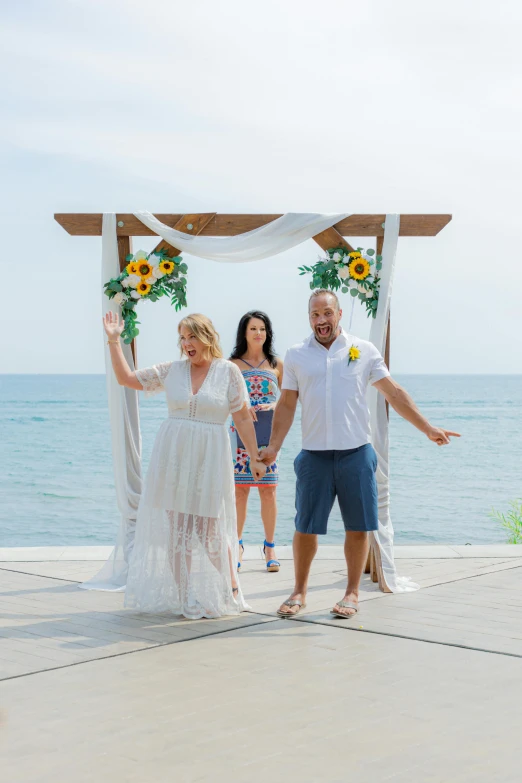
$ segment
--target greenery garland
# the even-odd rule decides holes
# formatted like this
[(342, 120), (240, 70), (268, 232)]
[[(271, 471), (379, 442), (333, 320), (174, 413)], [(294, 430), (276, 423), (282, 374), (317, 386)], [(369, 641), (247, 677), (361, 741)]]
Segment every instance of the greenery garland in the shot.
[(328, 249), (326, 258), (320, 258), (318, 262), (311, 267), (305, 266), (299, 267), (300, 275), (312, 274), (310, 289), (323, 288), (344, 293), (350, 293), (352, 297), (358, 297), (365, 305), (368, 316), (376, 317), (379, 296), (380, 282), (379, 273), (382, 267), (382, 255), (376, 255), (373, 249), (364, 250), (360, 247), (355, 251), (349, 251), (344, 247)]
[(163, 248), (148, 254), (144, 251), (139, 251), (126, 257), (127, 265), (121, 274), (104, 284), (104, 293), (120, 307), (125, 326), (121, 336), (125, 343), (129, 344), (139, 333), (136, 306), (140, 300), (156, 301), (163, 296), (169, 296), (172, 304), (177, 311), (187, 306), (186, 295), (186, 275), (188, 268), (180, 256), (170, 257)]

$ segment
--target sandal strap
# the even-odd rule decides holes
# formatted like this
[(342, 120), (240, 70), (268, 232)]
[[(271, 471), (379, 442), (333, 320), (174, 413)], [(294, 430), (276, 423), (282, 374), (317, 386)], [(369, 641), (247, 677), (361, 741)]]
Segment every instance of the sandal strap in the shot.
[(270, 560), (266, 562), (267, 567), (274, 565), (280, 566), (280, 562), (276, 560)]
[(284, 600), (283, 605), (290, 607), (296, 606), (300, 606), (301, 607), (303, 605), (301, 601), (292, 599), (289, 599), (285, 601)]
[(275, 542), (270, 543), (265, 540), (264, 542), (264, 546), (270, 548), (274, 548), (275, 546)]
[(342, 600), (337, 602), (337, 605), (342, 608), (351, 608), (358, 612), (358, 605), (350, 601), (349, 601)]

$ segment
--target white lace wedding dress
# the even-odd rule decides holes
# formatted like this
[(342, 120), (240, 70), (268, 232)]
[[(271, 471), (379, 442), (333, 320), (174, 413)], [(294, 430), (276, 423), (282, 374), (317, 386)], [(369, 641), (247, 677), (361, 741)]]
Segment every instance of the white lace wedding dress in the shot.
[(246, 608), (241, 589), (234, 595), (232, 591), (231, 570), (238, 561), (238, 547), (232, 458), (226, 424), (228, 417), (250, 403), (244, 379), (235, 365), (223, 359), (214, 359), (198, 394), (192, 395), (190, 363), (184, 360), (156, 365), (135, 373), (148, 395), (165, 390), (168, 404), (169, 417), (161, 426), (155, 441), (138, 511), (135, 541), (130, 563), (125, 596), (125, 606), (152, 613), (172, 612), (193, 619), (238, 614)]

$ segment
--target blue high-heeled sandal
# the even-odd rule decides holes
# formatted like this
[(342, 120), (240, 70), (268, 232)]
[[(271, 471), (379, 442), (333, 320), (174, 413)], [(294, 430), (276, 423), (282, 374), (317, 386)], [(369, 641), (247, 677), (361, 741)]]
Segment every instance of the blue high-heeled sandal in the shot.
[[(242, 555), (244, 552), (244, 547), (242, 539), (241, 538), (238, 542), (241, 548), (242, 552)], [(240, 561), (238, 561), (237, 570), (239, 573), (241, 569), (241, 565), (242, 565)]]
[[(280, 568), (280, 562), (274, 559), (272, 559), (266, 562), (267, 572), (278, 572)], [(264, 554), (267, 547), (270, 548), (275, 548), (275, 542), (270, 543), (265, 540), (264, 542), (263, 553)]]

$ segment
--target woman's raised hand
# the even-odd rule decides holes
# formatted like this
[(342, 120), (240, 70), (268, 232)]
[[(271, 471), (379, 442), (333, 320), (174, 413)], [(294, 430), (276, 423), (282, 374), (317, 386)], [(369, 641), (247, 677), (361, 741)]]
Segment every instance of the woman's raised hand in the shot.
[(109, 339), (117, 339), (121, 334), (123, 330), (125, 325), (123, 320), (119, 318), (117, 314), (110, 311), (106, 313), (103, 319), (103, 325), (106, 333)]

